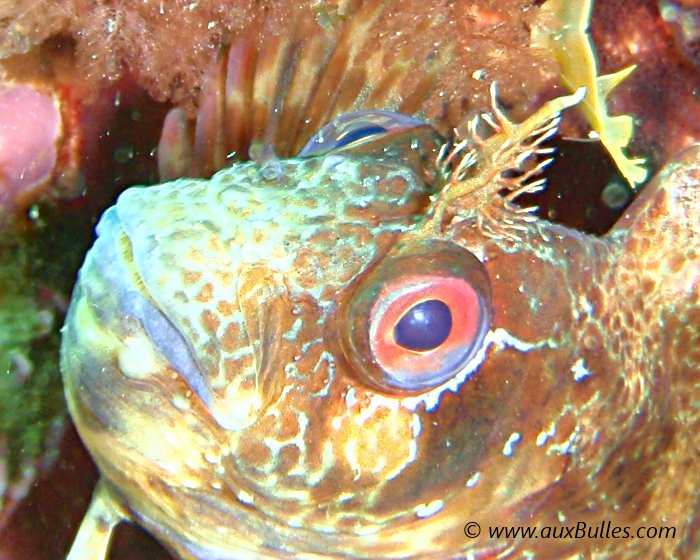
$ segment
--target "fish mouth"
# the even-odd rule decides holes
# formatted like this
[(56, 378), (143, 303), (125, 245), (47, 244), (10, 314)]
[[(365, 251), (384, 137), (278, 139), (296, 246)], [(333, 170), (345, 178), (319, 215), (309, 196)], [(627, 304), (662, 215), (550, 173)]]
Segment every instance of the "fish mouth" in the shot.
[[(171, 291), (172, 283), (163, 285), (161, 275), (176, 271), (171, 279), (174, 283), (187, 268), (187, 264), (168, 265), (172, 249), (160, 235), (158, 227), (171, 228), (170, 235), (180, 238), (189, 232), (169, 216), (163, 217), (167, 222), (143, 220), (139, 210), (158, 187), (128, 189), (121, 195), (116, 205), (106, 211), (96, 228), (98, 237), (90, 252), (86, 279), (99, 278), (96, 282), (110, 291), (111, 306), (115, 309), (109, 327), (117, 337), (126, 338), (132, 334), (124, 324), (131, 322), (141, 343), (129, 357), (129, 363), (138, 363), (140, 350), (146, 347), (157, 356), (160, 363), (180, 376), (222, 429), (233, 431), (242, 430), (255, 423), (268, 406), (277, 401), (285, 385), (284, 365), (293, 360), (294, 344), (281, 336), (281, 327), (295, 318), (292, 309), (293, 305), (282, 281), (265, 266), (245, 267), (232, 275), (236, 303), (242, 322), (239, 347), (249, 349), (253, 358), (250, 366), (233, 371), (221, 365), (226, 356), (217, 344), (205, 346), (195, 332), (191, 337), (188, 321), (196, 322), (200, 319), (189, 315), (201, 311), (195, 299), (190, 300), (190, 306), (181, 303), (185, 292)], [(120, 355), (120, 365), (123, 375), (132, 376), (124, 366)]]
[(90, 252), (90, 262), (97, 269), (102, 283), (112, 291), (119, 307), (119, 314), (126, 320), (132, 318), (138, 321), (154, 349), (171, 367), (179, 372), (196, 395), (207, 405), (211, 404), (212, 396), (194, 351), (187, 339), (174, 323), (154, 302), (134, 261), (131, 240), (120, 218), (117, 206), (113, 206), (104, 213), (96, 228), (97, 239)]

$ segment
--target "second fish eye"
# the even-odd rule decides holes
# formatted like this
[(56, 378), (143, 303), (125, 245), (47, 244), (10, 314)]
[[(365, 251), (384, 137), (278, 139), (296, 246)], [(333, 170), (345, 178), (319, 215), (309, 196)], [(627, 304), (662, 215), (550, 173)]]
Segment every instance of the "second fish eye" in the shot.
[(392, 134), (415, 129), (424, 129), (428, 126), (425, 122), (403, 114), (384, 110), (365, 110), (340, 115), (320, 129), (304, 146), (297, 156), (302, 157), (308, 157), (374, 141), (375, 139)]

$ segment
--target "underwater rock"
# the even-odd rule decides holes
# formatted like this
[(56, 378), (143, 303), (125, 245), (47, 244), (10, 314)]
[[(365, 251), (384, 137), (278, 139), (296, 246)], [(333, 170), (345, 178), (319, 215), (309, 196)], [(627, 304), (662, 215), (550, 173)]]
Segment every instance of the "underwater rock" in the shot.
[[(345, 21), (364, 19), (368, 22), (381, 10), (385, 13), (372, 37), (371, 49), (392, 54), (409, 53), (418, 60), (433, 52), (432, 56), (442, 57), (449, 50), (455, 50), (455, 61), (445, 70), (440, 88), (444, 93), (443, 101), (456, 102), (455, 93), (464, 92), (464, 77), (479, 69), (483, 69), (486, 82), (471, 88), (480, 101), (487, 101), (487, 83), (498, 80), (504, 98), (516, 97), (522, 102), (528, 90), (537, 89), (536, 84), (552, 75), (553, 68), (542, 61), (533, 65), (533, 54), (528, 52), (528, 22), (537, 12), (532, 0), (479, 0), (469, 11), (459, 2), (328, 0), (277, 0), (261, 3), (250, 0), (201, 0), (197, 2), (130, 2), (122, 0), (105, 4), (72, 0), (67, 2), (45, 3), (43, 10), (24, 10), (22, 1), (0, 7), (0, 59), (30, 51), (51, 36), (65, 36), (75, 43), (77, 71), (95, 88), (117, 79), (125, 72), (132, 70), (154, 99), (181, 102), (194, 99), (212, 55), (232, 38), (252, 30), (268, 37), (284, 36), (299, 17), (304, 18), (311, 14), (318, 30), (331, 28)], [(480, 49), (471, 47), (478, 42)]]
[[(603, 72), (612, 72), (632, 64), (636, 65), (634, 72), (610, 97), (610, 108), (617, 113), (635, 114), (637, 129), (630, 145), (631, 151), (648, 155), (651, 171), (656, 170), (669, 158), (691, 144), (700, 140), (700, 68), (688, 47), (687, 36), (677, 32), (676, 24), (666, 9), (668, 21), (663, 18), (664, 5), (674, 4), (663, 0), (601, 0), (594, 3), (591, 31), (597, 47), (599, 64)], [(694, 21), (700, 21), (696, 12)]]

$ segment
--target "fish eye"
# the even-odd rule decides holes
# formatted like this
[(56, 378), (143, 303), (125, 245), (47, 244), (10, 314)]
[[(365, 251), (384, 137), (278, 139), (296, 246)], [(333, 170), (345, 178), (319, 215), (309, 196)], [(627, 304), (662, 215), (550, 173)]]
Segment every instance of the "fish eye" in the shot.
[(308, 157), (344, 148), (351, 148), (371, 142), (388, 134), (395, 134), (414, 129), (422, 129), (428, 126), (425, 122), (403, 114), (382, 110), (364, 110), (345, 114), (338, 117), (323, 127), (307, 142), (299, 153), (299, 157)]
[(471, 253), (453, 243), (444, 241), (432, 241), (403, 249), (399, 254), (389, 256), (363, 278), (351, 294), (343, 310), (341, 341), (345, 355), (366, 382), (385, 391), (418, 393), (429, 390), (449, 380), (466, 366), (480, 348), (490, 323), (490, 286), (487, 273), (482, 263)]
[(341, 135), (337, 139), (334, 144), (334, 150), (348, 145), (354, 142), (362, 140), (378, 134), (383, 134), (387, 132), (387, 129), (382, 126), (370, 124), (369, 124), (352, 129)]

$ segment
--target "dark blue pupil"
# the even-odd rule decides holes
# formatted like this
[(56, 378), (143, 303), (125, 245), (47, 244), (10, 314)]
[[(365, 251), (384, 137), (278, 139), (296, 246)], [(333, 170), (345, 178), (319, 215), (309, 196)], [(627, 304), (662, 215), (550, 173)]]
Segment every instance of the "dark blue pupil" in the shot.
[(350, 131), (339, 139), (335, 144), (335, 148), (340, 148), (368, 136), (386, 132), (384, 127), (377, 125), (368, 125), (351, 131)]
[(442, 301), (433, 299), (424, 301), (410, 308), (402, 317), (394, 327), (394, 339), (396, 343), (405, 348), (416, 351), (430, 350), (438, 347), (448, 338), (452, 325), (452, 317), (449, 307)]

